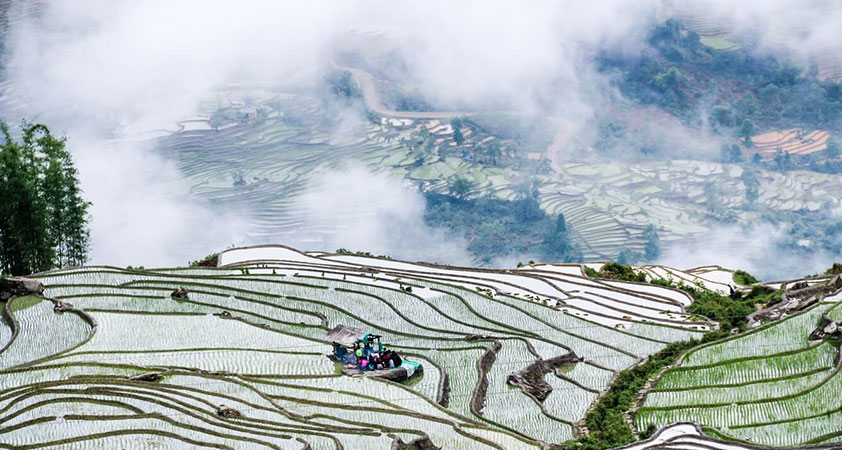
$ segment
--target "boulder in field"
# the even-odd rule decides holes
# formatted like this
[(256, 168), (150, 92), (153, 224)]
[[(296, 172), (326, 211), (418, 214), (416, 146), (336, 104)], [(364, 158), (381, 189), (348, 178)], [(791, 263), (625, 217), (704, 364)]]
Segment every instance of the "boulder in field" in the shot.
[(158, 372), (152, 372), (148, 373), (143, 373), (134, 375), (127, 378), (132, 381), (155, 382), (159, 381), (163, 378), (163, 374)]
[(545, 380), (545, 375), (564, 365), (573, 364), (583, 360), (573, 352), (569, 353), (545, 360), (540, 359), (528, 365), (522, 369), (507, 376), (507, 384), (518, 387), (526, 393), (534, 397), (539, 401), (543, 402), (549, 395), (552, 391), (552, 387)]
[(787, 286), (787, 291), (791, 291), (789, 290), (795, 291), (807, 288), (809, 287), (809, 283), (806, 281), (803, 280), (795, 282), (790, 286)]
[(393, 436), (393, 441), (391, 446), (391, 450), (440, 450), (441, 448), (436, 446), (430, 439), (429, 437), (425, 436), (415, 439), (407, 443), (398, 437)]
[(218, 416), (226, 418), (240, 418), (244, 416), (240, 411), (236, 409), (223, 404), (218, 406), (218, 407), (216, 412)]
[(54, 306), (53, 308), (54, 312), (62, 312), (67, 311), (73, 309), (73, 305), (71, 303), (58, 300), (53, 300)]
[(0, 301), (7, 301), (13, 297), (29, 295), (42, 295), (44, 291), (44, 287), (40, 281), (31, 278), (21, 277), (8, 277), (4, 278), (0, 278)]
[(837, 339), (842, 338), (842, 321), (834, 321), (825, 313), (821, 318), (818, 327), (808, 336), (811, 341), (826, 339)]

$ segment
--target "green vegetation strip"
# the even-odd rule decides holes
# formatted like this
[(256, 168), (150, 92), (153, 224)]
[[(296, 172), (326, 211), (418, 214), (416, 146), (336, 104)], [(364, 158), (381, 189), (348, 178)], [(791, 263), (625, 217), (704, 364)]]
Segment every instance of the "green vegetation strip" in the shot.
[[(589, 433), (567, 443), (563, 448), (567, 450), (601, 450), (622, 446), (634, 442), (636, 438), (626, 419), (627, 415), (641, 391), (649, 380), (654, 378), (664, 369), (674, 364), (682, 354), (706, 344), (724, 339), (729, 335), (722, 331), (707, 332), (700, 340), (694, 339), (672, 343), (634, 367), (619, 372), (608, 391), (600, 397), (595, 405), (586, 415), (585, 422)], [(693, 297), (694, 301), (688, 311), (719, 321), (724, 327), (736, 324), (741, 329), (745, 327), (747, 315), (754, 311), (751, 297), (744, 299), (732, 299), (698, 286), (696, 287), (670, 281), (654, 279), (651, 284), (680, 289)], [(626, 265), (608, 263), (599, 272), (585, 266), (585, 274), (598, 279), (611, 279), (636, 282), (646, 282), (646, 275)], [(650, 436), (656, 431), (652, 425), (641, 433), (641, 439)]]
[(719, 336), (715, 333), (708, 333), (701, 341), (692, 340), (670, 344), (641, 364), (619, 372), (614, 382), (606, 393), (600, 397), (593, 409), (587, 413), (585, 420), (589, 434), (567, 443), (563, 448), (567, 450), (602, 450), (621, 446), (634, 442), (635, 437), (627, 423), (625, 416), (648, 380), (655, 377), (662, 369), (676, 362), (680, 355), (685, 351), (709, 339), (715, 339)]

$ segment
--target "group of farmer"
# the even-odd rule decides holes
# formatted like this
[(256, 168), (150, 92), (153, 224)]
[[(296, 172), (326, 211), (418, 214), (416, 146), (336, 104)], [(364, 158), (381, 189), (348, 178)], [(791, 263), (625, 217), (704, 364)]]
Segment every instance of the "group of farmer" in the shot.
[(354, 352), (357, 368), (364, 371), (390, 369), (398, 367), (402, 364), (402, 360), (398, 354), (390, 350), (385, 350), (381, 345), (378, 351), (375, 351), (368, 342), (362, 344), (358, 341), (354, 346)]

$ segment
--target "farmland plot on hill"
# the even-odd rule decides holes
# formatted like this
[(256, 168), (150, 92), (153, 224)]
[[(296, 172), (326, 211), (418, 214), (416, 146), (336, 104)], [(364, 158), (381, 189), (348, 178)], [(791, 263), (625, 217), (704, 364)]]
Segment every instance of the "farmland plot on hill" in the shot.
[(665, 371), (656, 385), (646, 396), (643, 405), (635, 415), (636, 426), (641, 430), (654, 423), (658, 427), (681, 421), (693, 421), (712, 428), (715, 434), (753, 443), (774, 446), (790, 446), (834, 442), (842, 435), (839, 396), (842, 391), (842, 381), (838, 342), (828, 341), (809, 342), (808, 336), (817, 326), (823, 313), (835, 317), (840, 307), (837, 299), (829, 300), (801, 313), (720, 342), (700, 347), (689, 352), (680, 365)]
[(770, 159), (774, 157), (778, 152), (784, 152), (794, 155), (805, 155), (821, 151), (826, 150), (828, 146), (829, 133), (825, 131), (819, 130), (809, 131), (796, 128), (779, 131), (774, 131), (754, 136), (751, 139), (754, 148), (761, 154), (763, 158)]
[[(303, 237), (300, 230), (307, 224), (307, 210), (302, 205), (302, 195), (311, 191), (312, 173), (318, 168), (337, 169), (350, 160), (374, 173), (387, 174), (426, 191), (447, 193), (449, 180), (456, 175), (472, 182), (471, 197), (489, 196), (511, 200), (517, 197), (516, 186), (527, 180), (535, 184), (541, 209), (549, 215), (564, 214), (573, 241), (579, 245), (586, 260), (615, 259), (622, 248), (642, 254), (644, 247), (643, 230), (650, 225), (655, 226), (665, 247), (680, 243), (694, 244), (710, 228), (707, 219), (713, 201), (740, 223), (748, 224), (755, 220), (754, 207), (772, 212), (832, 210), (841, 206), (840, 176), (799, 171), (781, 173), (758, 171), (759, 196), (747, 210), (746, 189), (742, 180), (743, 166), (699, 161), (561, 162), (551, 170), (538, 170), (508, 151), (502, 152), (514, 161), (505, 165), (460, 155), (461, 151), (481, 154), (491, 141), (505, 148), (503, 140), (480, 130), (465, 137), (465, 144), (454, 147), (452, 125), (439, 119), (399, 119), (359, 115), (359, 120), (336, 121), (336, 115), (314, 95), (303, 92), (293, 93), (237, 91), (219, 95), (235, 98), (222, 106), (235, 111), (246, 104), (240, 99), (249, 98), (249, 110), (258, 110), (257, 117), (245, 116), (215, 128), (210, 125), (221, 106), (217, 103), (207, 105), (178, 132), (156, 139), (160, 151), (174, 161), (190, 187), (188, 194), (222, 206), (233, 206), (247, 211), (247, 235), (251, 242), (286, 242), (312, 245), (336, 232), (339, 221), (325, 220)], [(350, 223), (371, 217), (372, 205), (337, 205), (331, 215)], [(824, 145), (828, 134), (789, 132), (800, 141), (791, 150), (814, 151)], [(711, 185), (718, 187), (714, 200), (705, 187)]]
[[(70, 311), (53, 312), (46, 301), (15, 298), (10, 303), (27, 302), (28, 308), (10, 308), (17, 319), (16, 338), (3, 354), (0, 375), (0, 428), (5, 446), (54, 446), (66, 448), (131, 444), (131, 448), (178, 447), (315, 449), (388, 448), (397, 438), (406, 442), (425, 436), (441, 448), (470, 449), (481, 448), (538, 449), (542, 443), (559, 443), (575, 437), (574, 425), (610, 383), (612, 375), (671, 342), (700, 336), (699, 320), (686, 312), (675, 290), (592, 281), (569, 271), (499, 271), (436, 266), (357, 256), (302, 253), (282, 246), (223, 251), (219, 268), (131, 270), (108, 267), (85, 267), (38, 274), (48, 296), (74, 305)], [(425, 368), (405, 385), (371, 378), (343, 376), (325, 354), (332, 350), (324, 334), (337, 324), (356, 326), (384, 336), (386, 344)], [(538, 360), (564, 355), (571, 351), (582, 360), (544, 375), (552, 390), (543, 401), (506, 382), (510, 374)], [(57, 336), (55, 342), (29, 338), (32, 332)], [(190, 292), (184, 300), (169, 296), (179, 286)], [(240, 413), (223, 415), (221, 404)]]

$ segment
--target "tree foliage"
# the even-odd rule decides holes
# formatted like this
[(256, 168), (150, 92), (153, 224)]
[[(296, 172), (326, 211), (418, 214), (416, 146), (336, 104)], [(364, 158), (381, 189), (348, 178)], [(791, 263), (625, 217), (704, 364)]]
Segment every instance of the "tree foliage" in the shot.
[(644, 253), (644, 258), (648, 263), (656, 260), (660, 257), (661, 253), (659, 238), (657, 231), (653, 225), (648, 225), (642, 234), (645, 242)]
[(827, 143), (826, 153), (827, 157), (832, 158), (837, 158), (840, 154), (840, 146), (839, 142), (835, 139), (829, 139)]
[(748, 286), (759, 282), (759, 280), (746, 271), (740, 270), (735, 270), (733, 277), (734, 281), (739, 284), (744, 286)]
[(837, 128), (842, 125), (842, 83), (819, 79), (815, 71), (805, 72), (767, 52), (757, 52), (753, 45), (744, 45), (735, 49), (719, 50), (702, 44), (698, 34), (686, 29), (678, 20), (671, 19), (654, 27), (648, 37), (648, 47), (640, 52), (623, 52), (604, 50), (598, 57), (601, 72), (616, 76), (618, 85), (626, 96), (644, 104), (654, 104), (687, 120), (695, 117), (710, 104), (714, 105), (709, 111), (711, 124), (718, 127), (735, 127), (748, 146), (747, 135), (754, 134), (755, 129), (764, 129), (799, 126), (813, 129)]
[(70, 154), (66, 149), (66, 139), (54, 137), (45, 125), (22, 123), (20, 141), (15, 139), (5, 123), (0, 122), (3, 141), (0, 145), (0, 271), (15, 274), (26, 274), (58, 267), (81, 265), (86, 261), (89, 248), (88, 209), (90, 204), (82, 199), (76, 170)]
[(461, 200), (466, 200), (471, 192), (474, 188), (474, 186), (472, 182), (466, 178), (458, 175), (454, 175), (447, 180), (447, 188), (448, 192), (451, 196)]
[(741, 125), (739, 130), (739, 134), (743, 139), (744, 144), (748, 147), (752, 147), (753, 143), (751, 139), (752, 136), (755, 132), (755, 126), (754, 122), (750, 119), (744, 119)]
[[(569, 442), (562, 448), (566, 450), (601, 450), (618, 447), (634, 442), (635, 438), (625, 420), (624, 415), (630, 408), (647, 381), (655, 376), (660, 370), (676, 361), (682, 353), (699, 344), (698, 339), (671, 343), (657, 353), (649, 357), (646, 362), (637, 366), (621, 371), (614, 382), (606, 393), (600, 397), (594, 409), (586, 415), (586, 423), (589, 431), (588, 435)], [(712, 332), (705, 335), (701, 342), (705, 342), (722, 337), (720, 333)], [(646, 430), (647, 434), (652, 434), (656, 430)]]
[(744, 185), (746, 201), (750, 204), (754, 203), (759, 197), (759, 191), (760, 183), (757, 177), (756, 170), (747, 167), (744, 170), (740, 177), (740, 178)]
[(462, 119), (456, 118), (451, 121), (451, 125), (453, 129), (453, 139), (457, 145), (462, 145), (465, 140), (464, 136), (461, 130), (463, 125)]
[(479, 262), (487, 264), (498, 258), (525, 256), (535, 256), (551, 262), (581, 262), (583, 258), (582, 253), (570, 237), (567, 224), (563, 216), (550, 216), (540, 209), (538, 202), (530, 189), (526, 189), (517, 200), (505, 200), (491, 196), (467, 199), (430, 192), (426, 194), (425, 223), (432, 227), (443, 229), (450, 233), (465, 238), (468, 242), (468, 249)]
[(647, 280), (645, 273), (636, 271), (630, 266), (619, 262), (608, 262), (601, 267), (599, 271), (590, 268), (585, 266), (586, 275), (596, 278), (598, 278), (627, 281), (645, 283)]
[(742, 153), (739, 147), (735, 144), (727, 145), (729, 144), (723, 144), (720, 154), (720, 158), (721, 162), (726, 163), (738, 163), (742, 161)]
[(830, 275), (835, 275), (842, 274), (842, 264), (838, 263), (834, 263), (830, 268), (825, 271), (825, 274)]
[(766, 299), (763, 292), (754, 290), (744, 297), (739, 295), (735, 298), (723, 295), (700, 286), (692, 286), (682, 282), (677, 283), (670, 281), (656, 279), (651, 281), (652, 284), (662, 285), (680, 289), (691, 295), (694, 300), (687, 309), (688, 312), (704, 316), (719, 323), (721, 330), (729, 330), (735, 328), (742, 330), (746, 327), (748, 315), (755, 311), (754, 304), (763, 303)]

